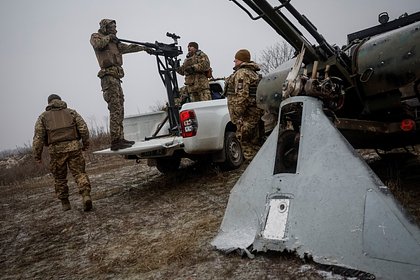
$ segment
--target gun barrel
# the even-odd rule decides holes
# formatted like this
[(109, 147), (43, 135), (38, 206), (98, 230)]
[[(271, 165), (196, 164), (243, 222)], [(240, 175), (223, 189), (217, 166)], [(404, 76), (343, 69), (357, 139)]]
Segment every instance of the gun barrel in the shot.
[(322, 35), (318, 32), (316, 28), (305, 16), (301, 14), (290, 4), (290, 0), (279, 0), (284, 6), (298, 21), (309, 33), (318, 43), (327, 56), (331, 56), (334, 54), (334, 50), (332, 46), (328, 44), (328, 43)]
[(306, 62), (315, 60), (319, 60), (320, 58), (314, 47), (312, 45), (303, 35), (284, 15), (279, 9), (274, 7), (269, 3), (265, 0), (244, 0), (245, 3), (252, 9), (262, 18), (280, 35), (297, 51), (301, 51), (302, 45), (304, 45), (306, 50), (305, 55), (304, 61)]
[(157, 45), (153, 43), (143, 42), (139, 42), (130, 40), (122, 39), (118, 38), (119, 41), (127, 43), (132, 44), (142, 45), (150, 48), (154, 48), (157, 49)]

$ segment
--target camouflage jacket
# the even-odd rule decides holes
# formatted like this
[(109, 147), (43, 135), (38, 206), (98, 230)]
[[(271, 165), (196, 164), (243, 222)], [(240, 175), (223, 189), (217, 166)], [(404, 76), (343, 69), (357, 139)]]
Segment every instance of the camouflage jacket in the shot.
[(227, 78), (225, 82), (225, 88), (224, 93), (236, 107), (245, 109), (247, 106), (256, 104), (256, 88), (261, 78), (260, 74), (256, 73), (261, 69), (256, 63), (251, 61), (250, 63), (244, 62), (234, 69), (234, 73)]
[[(48, 146), (48, 150), (50, 154), (69, 152), (78, 150), (82, 148), (82, 144), (85, 146), (89, 146), (89, 131), (87, 125), (81, 116), (74, 110), (70, 109), (70, 113), (73, 115), (76, 128), (82, 142), (78, 140), (73, 140), (54, 143)], [(40, 160), (41, 158), (43, 147), (47, 145), (47, 131), (45, 123), (45, 112), (38, 117), (35, 125), (35, 129), (34, 134), (32, 148), (33, 156), (36, 160)], [(67, 108), (67, 105), (64, 101), (55, 99), (50, 102), (46, 108), (46, 111), (53, 110), (61, 110)]]
[(209, 88), (209, 82), (206, 76), (206, 72), (210, 69), (210, 62), (208, 57), (205, 53), (198, 49), (197, 52), (193, 54), (188, 54), (182, 65), (177, 69), (177, 73), (181, 75), (185, 76), (185, 83), (188, 92), (196, 92), (205, 89)]
[(147, 49), (146, 47), (134, 44), (126, 44), (119, 42), (117, 43), (112, 41), (111, 35), (102, 33), (100, 29), (97, 33), (93, 33), (91, 36), (90, 42), (94, 50), (99, 64), (101, 68), (97, 76), (101, 78), (106, 75), (111, 75), (117, 78), (121, 78), (124, 77), (124, 72), (122, 66), (123, 63), (122, 54), (144, 51)]

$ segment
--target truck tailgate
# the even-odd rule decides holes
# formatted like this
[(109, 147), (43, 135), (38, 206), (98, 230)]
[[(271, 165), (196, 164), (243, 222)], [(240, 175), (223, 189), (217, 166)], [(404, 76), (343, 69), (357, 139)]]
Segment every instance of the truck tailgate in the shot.
[(168, 137), (163, 137), (142, 141), (137, 142), (131, 147), (114, 151), (111, 151), (110, 148), (94, 152), (95, 154), (120, 155), (135, 155), (147, 157), (154, 157), (150, 155), (170, 155), (176, 150), (182, 148), (183, 140), (181, 136), (172, 136)]

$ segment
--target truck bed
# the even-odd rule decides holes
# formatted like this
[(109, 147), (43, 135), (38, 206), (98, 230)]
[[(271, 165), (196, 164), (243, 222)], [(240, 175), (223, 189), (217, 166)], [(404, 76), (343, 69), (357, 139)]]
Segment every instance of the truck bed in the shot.
[(110, 148), (95, 152), (95, 154), (118, 155), (136, 155), (140, 157), (144, 156), (147, 157), (151, 157), (155, 154), (157, 156), (167, 155), (168, 156), (172, 155), (175, 150), (183, 148), (182, 147), (183, 140), (181, 136), (169, 136), (165, 137), (161, 137), (152, 139), (145, 141), (138, 141), (131, 147), (114, 151), (110, 150)]

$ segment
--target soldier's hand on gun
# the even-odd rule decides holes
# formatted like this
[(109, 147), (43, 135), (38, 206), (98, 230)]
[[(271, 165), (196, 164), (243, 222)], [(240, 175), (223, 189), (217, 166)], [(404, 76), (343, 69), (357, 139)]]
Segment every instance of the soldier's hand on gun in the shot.
[(195, 69), (194, 68), (193, 66), (188, 66), (190, 67), (186, 67), (184, 71), (185, 71), (186, 74), (193, 74)]
[(145, 50), (148, 54), (153, 55), (155, 54), (155, 50), (151, 48), (145, 48)]
[(108, 35), (110, 40), (111, 41), (115, 43), (119, 43), (117, 42), (119, 41), (116, 35), (114, 34), (110, 34)]

